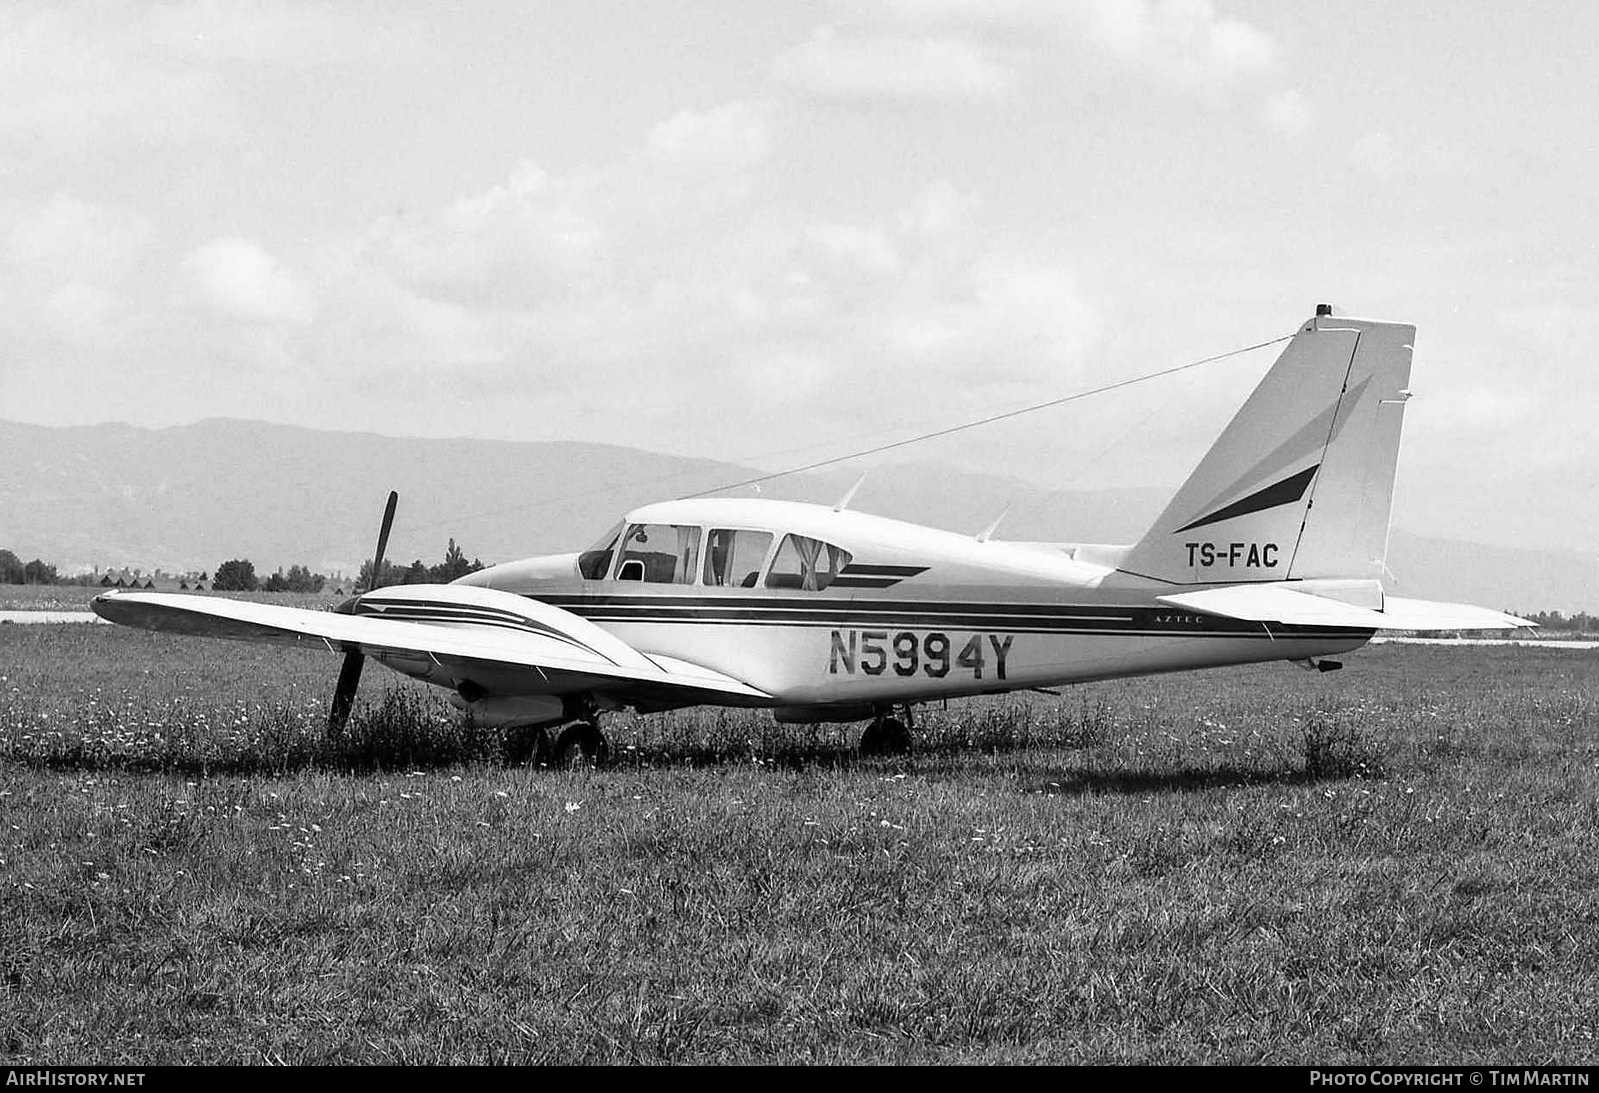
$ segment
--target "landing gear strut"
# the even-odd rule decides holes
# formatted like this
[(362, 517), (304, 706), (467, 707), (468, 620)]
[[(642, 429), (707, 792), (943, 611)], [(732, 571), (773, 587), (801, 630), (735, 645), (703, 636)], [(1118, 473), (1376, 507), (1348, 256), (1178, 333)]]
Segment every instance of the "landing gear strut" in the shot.
[(880, 712), (864, 731), (860, 743), (861, 755), (879, 756), (908, 754), (912, 748), (911, 728), (914, 723), (910, 706), (902, 705), (903, 720), (891, 715), (891, 711), (886, 709)]

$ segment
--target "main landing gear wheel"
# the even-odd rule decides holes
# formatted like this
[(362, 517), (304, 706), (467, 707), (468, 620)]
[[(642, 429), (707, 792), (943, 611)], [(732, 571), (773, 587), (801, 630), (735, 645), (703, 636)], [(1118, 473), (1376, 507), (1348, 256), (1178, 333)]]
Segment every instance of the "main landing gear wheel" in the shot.
[[(860, 744), (860, 754), (871, 756), (884, 756), (908, 754), (912, 748), (911, 732), (906, 722), (887, 714), (883, 714), (874, 719), (863, 732)], [(910, 719), (908, 706), (905, 711), (906, 721)]]
[(569, 726), (561, 732), (554, 745), (552, 762), (555, 767), (566, 769), (581, 767), (602, 767), (608, 761), (610, 749), (607, 739), (595, 723), (588, 721), (580, 721)]

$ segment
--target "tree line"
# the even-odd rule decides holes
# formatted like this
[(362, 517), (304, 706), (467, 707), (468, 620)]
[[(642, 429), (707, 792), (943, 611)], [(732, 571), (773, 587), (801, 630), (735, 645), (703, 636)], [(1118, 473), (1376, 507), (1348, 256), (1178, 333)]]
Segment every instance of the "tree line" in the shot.
[(0, 583), (9, 584), (40, 584), (53, 585), (61, 582), (55, 566), (38, 559), (23, 563), (17, 555), (8, 549), (0, 549)]
[(448, 543), (444, 559), (439, 565), (427, 566), (419, 558), (406, 567), (385, 560), (375, 584), (372, 580), (372, 564), (370, 560), (363, 563), (356, 586), (363, 589), (396, 585), (427, 583), (447, 583), (467, 574), (485, 568), (484, 563), (475, 557), (469, 562), (452, 537)]
[[(210, 586), (216, 591), (322, 592), (332, 579), (326, 575), (312, 572), (306, 565), (291, 565), (286, 571), (281, 567), (263, 580), (257, 574), (252, 560), (236, 558), (220, 563)], [(419, 559), (406, 566), (385, 561), (376, 584), (372, 584), (372, 564), (370, 560), (363, 563), (356, 587), (363, 590), (381, 586), (421, 583), (445, 583), (485, 567), (479, 558), (469, 560), (454, 539), (450, 537), (443, 561), (430, 566)], [(60, 585), (65, 584), (91, 585), (96, 583), (96, 575), (84, 574), (62, 577), (54, 566), (39, 559), (24, 563), (10, 550), (0, 548), (0, 584)], [(208, 577), (203, 573), (198, 580), (204, 581)]]
[(1591, 615), (1586, 612), (1581, 612), (1567, 616), (1558, 611), (1517, 613), (1518, 617), (1526, 619), (1545, 629), (1591, 633), (1599, 632), (1599, 616)]
[[(443, 562), (430, 566), (418, 558), (406, 567), (385, 560), (376, 583), (372, 582), (372, 561), (364, 561), (355, 588), (365, 590), (392, 585), (424, 583), (445, 583), (484, 568), (484, 563), (475, 557), (469, 562), (453, 538), (449, 539)], [(311, 573), (305, 566), (293, 565), (286, 572), (281, 568), (263, 581), (257, 577), (253, 563), (247, 559), (231, 559), (218, 567), (211, 589), (218, 591), (321, 592), (330, 580), (324, 575)]]

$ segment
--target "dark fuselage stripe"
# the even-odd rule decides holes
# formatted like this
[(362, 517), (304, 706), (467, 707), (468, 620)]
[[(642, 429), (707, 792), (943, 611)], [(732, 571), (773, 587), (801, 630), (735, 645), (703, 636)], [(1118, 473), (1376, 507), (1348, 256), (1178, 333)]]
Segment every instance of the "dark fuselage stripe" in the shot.
[(481, 626), (513, 630), (553, 639), (610, 660), (587, 644), (553, 627), (506, 612), (468, 607), (458, 609), (451, 605), (418, 602), (403, 604), (388, 600), (383, 610), (357, 609), (357, 616), (411, 622)]
[(1168, 628), (1049, 626), (1032, 623), (1018, 625), (1004, 620), (841, 619), (800, 621), (742, 618), (689, 617), (667, 618), (633, 616), (623, 617), (594, 616), (589, 619), (599, 625), (612, 624), (775, 626), (826, 629), (907, 629), (1020, 633), (1062, 636), (1092, 635), (1098, 636), (1146, 637), (1239, 638), (1274, 640), (1290, 640), (1303, 638), (1370, 639), (1374, 630), (1337, 630), (1308, 627), (1292, 628), (1285, 626), (1274, 627), (1268, 632), (1261, 623), (1239, 622), (1236, 629), (1203, 629), (1192, 626), (1175, 626)]
[(357, 606), (356, 613), (381, 617), (386, 615), (418, 610), (484, 618), (495, 618), (538, 626), (524, 614), (503, 608), (478, 605), (449, 603), (424, 599), (387, 599), (362, 603)]
[(897, 612), (1032, 615), (1051, 617), (1102, 616), (1130, 617), (1137, 612), (1181, 613), (1179, 609), (1147, 604), (1056, 604), (998, 601), (954, 601), (911, 599), (871, 599), (814, 594), (802, 597), (732, 596), (597, 596), (529, 594), (529, 598), (568, 610), (633, 609), (789, 610), (793, 611), (839, 613)]
[(998, 613), (980, 614), (906, 611), (886, 613), (763, 611), (744, 609), (733, 612), (724, 612), (713, 609), (652, 609), (628, 610), (574, 608), (574, 612), (588, 619), (626, 620), (754, 622), (773, 624), (823, 625), (838, 624), (856, 625), (893, 624), (980, 626), (991, 628), (996, 624), (1027, 627), (1047, 627), (1063, 625), (1102, 624), (1125, 626), (1135, 625), (1136, 621), (1132, 616), (1071, 616), (1052, 619), (1035, 616)]
[[(1079, 615), (1050, 618), (1012, 614), (884, 613), (760, 611), (719, 612), (712, 609), (658, 609), (625, 610), (573, 608), (574, 612), (595, 623), (786, 626), (814, 628), (979, 630), (1048, 634), (1096, 634), (1100, 635), (1280, 638), (1307, 637), (1370, 637), (1371, 630), (1278, 625), (1267, 626), (1261, 623), (1215, 617), (1198, 622), (1188, 621), (1164, 623), (1148, 617)], [(1175, 613), (1149, 612), (1154, 615)]]
[[(831, 629), (907, 629), (1008, 632), (1060, 636), (1243, 638), (1292, 638), (1369, 639), (1371, 630), (1262, 624), (1147, 607), (899, 602), (801, 601), (745, 597), (741, 603), (722, 598), (658, 597), (600, 597), (594, 602), (574, 602), (558, 605), (591, 623), (779, 626)], [(556, 628), (502, 609), (424, 601), (388, 601), (382, 611), (358, 607), (358, 616), (424, 623), (479, 626), (513, 630), (556, 640), (611, 661), (595, 648)]]
[(1003, 630), (1046, 633), (1110, 633), (1144, 635), (1252, 636), (1306, 636), (1370, 636), (1371, 630), (1345, 627), (1321, 627), (1233, 620), (1160, 606), (1112, 604), (1086, 605), (956, 601), (878, 600), (811, 597), (601, 596), (562, 595), (538, 598), (598, 623), (639, 623), (658, 622), (872, 628), (877, 627)]

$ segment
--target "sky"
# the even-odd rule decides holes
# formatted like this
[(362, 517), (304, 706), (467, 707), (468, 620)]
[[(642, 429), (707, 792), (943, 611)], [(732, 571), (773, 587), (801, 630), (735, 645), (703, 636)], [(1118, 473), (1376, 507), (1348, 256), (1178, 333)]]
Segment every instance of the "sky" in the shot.
[[(54, 425), (123, 421), (156, 428), (223, 416), (404, 436), (600, 441), (776, 468), (848, 452), (1281, 337), (1326, 301), (1342, 312), (1419, 325), (1395, 522), (1421, 534), (1592, 551), (1599, 534), (1596, 333), (1599, 328), (1599, 85), (1588, 50), (1599, 37), (1599, 4), (1386, 2), (1302, 6), (1233, 0), (774, 0), (377, 2), (29, 3), (0, 4), (0, 419)], [(1260, 349), (1148, 384), (941, 439), (897, 454), (1074, 489), (1178, 484), (1274, 358)]]

